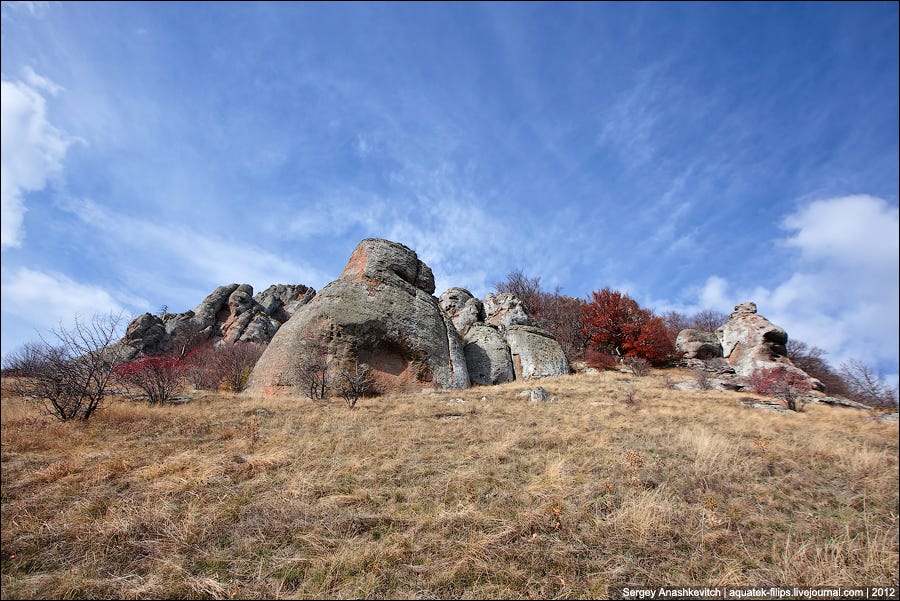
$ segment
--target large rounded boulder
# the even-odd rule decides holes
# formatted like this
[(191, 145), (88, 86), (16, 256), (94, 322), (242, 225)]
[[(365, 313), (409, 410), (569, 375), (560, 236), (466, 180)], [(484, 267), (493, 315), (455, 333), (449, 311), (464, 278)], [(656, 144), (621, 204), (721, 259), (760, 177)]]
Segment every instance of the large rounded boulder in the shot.
[(756, 303), (746, 302), (736, 306), (726, 322), (716, 330), (716, 335), (721, 344), (722, 355), (739, 376), (750, 377), (759, 370), (781, 366), (790, 372), (808, 380), (812, 388), (824, 391), (824, 385), (817, 379), (813, 378), (795, 366), (786, 355), (787, 332), (758, 313)]
[(698, 359), (705, 360), (718, 357), (722, 357), (722, 347), (715, 333), (696, 329), (685, 329), (680, 331), (676, 339), (676, 349), (683, 354), (684, 359)]
[(251, 375), (248, 386), (249, 392), (264, 393), (294, 382), (297, 368), (313, 354), (325, 353), (332, 372), (337, 373), (358, 363), (366, 363), (371, 367), (377, 388), (383, 391), (426, 387), (465, 388), (469, 382), (462, 342), (451, 320), (441, 310), (434, 295), (434, 278), (431, 269), (420, 260), (414, 251), (401, 244), (380, 239), (365, 239), (357, 246), (340, 276), (299, 309), (275, 334)]

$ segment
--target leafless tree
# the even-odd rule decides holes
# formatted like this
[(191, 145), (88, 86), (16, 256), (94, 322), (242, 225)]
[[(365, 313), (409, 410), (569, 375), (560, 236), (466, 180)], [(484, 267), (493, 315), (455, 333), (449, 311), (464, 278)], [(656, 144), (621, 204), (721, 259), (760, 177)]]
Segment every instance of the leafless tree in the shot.
[(41, 365), (42, 352), (40, 344), (30, 342), (25, 344), (5, 357), (2, 364), (2, 376), (23, 377), (27, 377), (33, 374), (36, 369)]
[(354, 408), (359, 398), (367, 394), (373, 390), (374, 386), (374, 380), (371, 368), (364, 363), (357, 362), (352, 369), (348, 368), (341, 371), (339, 379), (339, 387), (341, 395), (350, 409)]
[(675, 336), (683, 330), (693, 328), (693, 321), (686, 315), (675, 310), (664, 313), (660, 316), (669, 331)]
[(216, 350), (216, 360), (223, 374), (222, 383), (230, 390), (237, 392), (241, 391), (245, 388), (253, 368), (265, 349), (265, 345), (254, 342), (237, 342), (230, 345), (226, 344), (219, 346)]
[(496, 291), (514, 294), (522, 303), (527, 313), (535, 325), (550, 332), (560, 344), (570, 362), (582, 356), (587, 345), (587, 338), (584, 334), (581, 324), (581, 308), (585, 304), (583, 300), (561, 294), (561, 290), (558, 286), (552, 291), (542, 290), (539, 277), (526, 276), (520, 268), (506, 275), (504, 280), (495, 284)]
[(71, 328), (60, 326), (52, 330), (52, 343), (42, 339), (41, 343), (30, 345), (27, 352), (28, 364), (27, 377), (17, 379), (15, 390), (24, 397), (34, 399), (50, 414), (62, 421), (77, 419), (87, 420), (97, 410), (107, 393), (113, 370), (122, 362), (125, 350), (124, 346), (115, 342), (121, 337), (122, 314), (94, 315), (88, 322), (77, 318)]
[(540, 286), (540, 278), (526, 276), (521, 269), (517, 269), (507, 274), (504, 280), (495, 284), (496, 291), (509, 293), (516, 297), (522, 302), (527, 313), (532, 316), (540, 312), (543, 293)]
[(194, 388), (201, 390), (216, 390), (224, 378), (224, 373), (220, 364), (217, 359), (217, 350), (213, 343), (209, 342), (192, 350), (184, 359), (187, 365), (185, 376)]
[(183, 322), (177, 326), (171, 336), (167, 346), (168, 350), (167, 354), (177, 359), (184, 359), (190, 352), (204, 344), (208, 339), (207, 334), (201, 332), (198, 325), (194, 322), (189, 320)]
[(852, 399), (873, 407), (898, 407), (898, 389), (891, 386), (870, 366), (857, 359), (850, 359), (841, 365), (841, 375), (849, 390)]
[(335, 378), (330, 369), (329, 364), (327, 349), (323, 341), (315, 341), (310, 344), (294, 366), (293, 382), (302, 389), (311, 400), (324, 399), (333, 386)]
[(851, 392), (841, 375), (825, 360), (826, 351), (818, 347), (811, 347), (799, 340), (789, 339), (786, 345), (787, 356), (793, 364), (824, 384), (826, 392), (833, 395), (851, 396)]

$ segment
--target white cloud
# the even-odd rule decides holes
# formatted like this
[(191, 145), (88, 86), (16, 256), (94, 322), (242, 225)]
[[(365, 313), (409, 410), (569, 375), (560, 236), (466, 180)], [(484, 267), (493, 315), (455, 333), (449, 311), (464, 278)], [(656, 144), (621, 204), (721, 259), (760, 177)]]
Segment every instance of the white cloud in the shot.
[(194, 285), (232, 283), (250, 283), (257, 290), (274, 283), (301, 283), (318, 287), (325, 279), (318, 270), (293, 262), (259, 249), (250, 241), (232, 241), (200, 232), (179, 224), (147, 221), (112, 212), (91, 201), (71, 201), (65, 208), (78, 216), (82, 221), (102, 231), (105, 239), (113, 242), (123, 257), (141, 257), (140, 265), (132, 264), (131, 268), (145, 279), (139, 283), (152, 290), (159, 285), (160, 270), (166, 278), (187, 278)]
[(34, 72), (34, 70), (30, 67), (26, 66), (24, 70), (26, 83), (32, 87), (46, 92), (54, 96), (64, 89), (54, 82)]
[(39, 90), (55, 94), (60, 88), (56, 84), (36, 74), (30, 69), (26, 69), (26, 82), (2, 80), (2, 165), (2, 184), (0, 190), (0, 215), (2, 223), (2, 235), (0, 239), (0, 248), (21, 246), (24, 233), (22, 225), (26, 210), (24, 199), (25, 193), (41, 190), (47, 185), (48, 180), (58, 175), (62, 170), (62, 162), (71, 139), (49, 122), (46, 113), (46, 102)]
[(98, 287), (77, 282), (62, 274), (37, 271), (22, 267), (8, 276), (5, 273), (2, 281), (2, 302), (3, 312), (25, 320), (36, 327), (47, 328), (54, 326), (61, 321), (69, 321), (77, 315), (84, 316), (111, 311), (124, 311), (123, 305), (104, 289)]
[(796, 269), (786, 280), (772, 288), (736, 289), (722, 276), (712, 275), (695, 294), (695, 302), (682, 305), (661, 304), (665, 309), (674, 308), (688, 313), (704, 308), (728, 312), (739, 302), (754, 300), (762, 314), (776, 324), (785, 328), (791, 337), (828, 351), (830, 361), (836, 365), (849, 358), (857, 358), (885, 369), (893, 380), (897, 378), (900, 322), (900, 262), (898, 248), (900, 241), (900, 222), (897, 208), (880, 198), (859, 195), (818, 200), (798, 209), (781, 223), (789, 235), (782, 241), (784, 248), (797, 250)]

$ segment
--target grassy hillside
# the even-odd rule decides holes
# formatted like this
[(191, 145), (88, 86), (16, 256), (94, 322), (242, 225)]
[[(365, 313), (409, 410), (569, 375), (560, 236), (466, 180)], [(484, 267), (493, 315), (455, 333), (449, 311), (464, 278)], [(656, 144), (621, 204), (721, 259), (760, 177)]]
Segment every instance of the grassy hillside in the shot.
[(2, 398), (2, 597), (251, 597), (555, 598), (620, 596), (622, 587), (640, 585), (883, 585), (898, 582), (898, 428), (855, 410), (810, 405), (800, 414), (742, 408), (738, 393), (674, 391), (666, 387), (666, 379), (689, 379), (687, 372), (667, 371), (640, 378), (614, 372), (540, 380), (559, 402), (535, 404), (517, 393), (531, 386), (521, 383), (456, 392), (409, 394), (361, 400), (354, 411), (338, 400), (317, 403), (299, 398), (260, 399), (224, 394), (200, 396), (185, 405), (156, 407), (114, 399), (88, 423), (57, 423), (7, 393)]

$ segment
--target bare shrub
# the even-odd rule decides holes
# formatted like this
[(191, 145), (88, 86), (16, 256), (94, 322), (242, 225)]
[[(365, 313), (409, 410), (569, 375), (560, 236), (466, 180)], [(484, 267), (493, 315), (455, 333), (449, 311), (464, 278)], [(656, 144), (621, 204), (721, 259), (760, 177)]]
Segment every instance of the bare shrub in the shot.
[(2, 367), (2, 375), (14, 377), (27, 377), (34, 373), (37, 368), (41, 365), (42, 349), (40, 344), (29, 342), (6, 356), (3, 360)]
[(75, 419), (88, 420), (97, 409), (106, 395), (113, 370), (122, 362), (124, 347), (116, 342), (121, 336), (122, 314), (110, 314), (104, 315), (95, 314), (88, 323), (77, 318), (71, 329), (61, 326), (51, 331), (55, 340), (53, 344), (46, 341), (30, 345), (19, 358), (24, 361), (24, 369), (28, 377), (18, 379), (14, 388), (19, 395), (36, 400), (46, 412), (62, 421)]
[(853, 400), (875, 407), (898, 407), (898, 390), (889, 386), (882, 376), (875, 371), (872, 367), (856, 359), (850, 359), (841, 365), (841, 375), (848, 389), (849, 395)]
[(496, 291), (511, 293), (520, 300), (534, 325), (549, 331), (561, 346), (570, 363), (583, 355), (587, 342), (581, 326), (581, 311), (585, 302), (581, 299), (562, 294), (559, 286), (551, 291), (542, 290), (539, 277), (527, 277), (520, 268), (506, 275), (504, 280), (495, 284)]
[(690, 328), (708, 332), (714, 332), (728, 320), (728, 315), (721, 312), (708, 309), (703, 309), (690, 318)]
[(751, 388), (758, 394), (775, 398), (781, 401), (784, 406), (792, 411), (802, 411), (802, 405), (801, 396), (811, 390), (811, 386), (807, 378), (802, 375), (783, 366), (759, 369), (752, 374), (750, 378)]
[(232, 344), (223, 343), (216, 345), (210, 343), (199, 347), (190, 352), (186, 358), (187, 366), (185, 377), (197, 390), (216, 390), (222, 387), (227, 390), (238, 392), (244, 389), (254, 366), (266, 348), (264, 344), (253, 342), (239, 342)]
[(795, 366), (822, 382), (827, 392), (834, 395), (852, 396), (851, 392), (841, 375), (826, 362), (826, 350), (813, 346), (811, 347), (802, 341), (794, 339), (789, 339), (786, 344), (787, 356)]
[(305, 353), (300, 357), (294, 367), (292, 379), (293, 383), (301, 388), (310, 400), (325, 399), (329, 391), (333, 388), (335, 379), (329, 367), (327, 348), (323, 341), (316, 341), (307, 348)]
[(705, 369), (701, 367), (697, 367), (691, 372), (697, 385), (700, 390), (709, 390), (713, 388), (709, 372)]
[(634, 408), (639, 406), (641, 401), (640, 400), (637, 389), (633, 386), (629, 386), (624, 389), (623, 392), (622, 402), (627, 406)]
[(196, 390), (217, 390), (224, 377), (224, 373), (216, 358), (217, 350), (211, 342), (192, 350), (186, 357), (186, 367), (185, 377)]
[(356, 363), (352, 369), (349, 368), (342, 370), (339, 376), (339, 387), (340, 395), (344, 398), (345, 402), (350, 410), (354, 408), (359, 398), (371, 392), (374, 387), (374, 379), (371, 368), (364, 363)]
[(181, 388), (186, 367), (184, 363), (176, 359), (167, 357), (154, 356), (144, 357), (119, 365), (115, 371), (116, 378), (127, 387), (141, 391), (151, 404), (160, 404), (168, 402)]
[(646, 358), (635, 356), (628, 356), (623, 361), (624, 365), (630, 369), (635, 376), (642, 377), (649, 375), (651, 371), (651, 363)]
[(253, 368), (265, 349), (265, 345), (254, 342), (237, 342), (230, 345), (226, 344), (219, 346), (216, 350), (216, 360), (220, 370), (223, 375), (220, 384), (228, 390), (239, 392), (245, 388)]
[(181, 360), (186, 357), (194, 350), (202, 346), (208, 339), (207, 334), (202, 333), (197, 323), (190, 321), (185, 321), (176, 327), (169, 340), (167, 347), (169, 355)]

